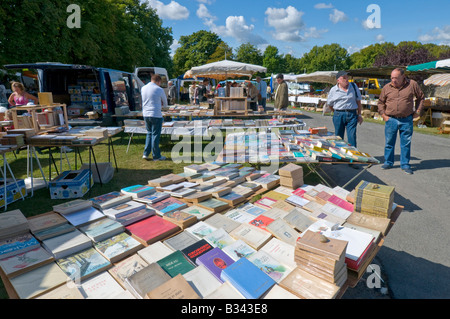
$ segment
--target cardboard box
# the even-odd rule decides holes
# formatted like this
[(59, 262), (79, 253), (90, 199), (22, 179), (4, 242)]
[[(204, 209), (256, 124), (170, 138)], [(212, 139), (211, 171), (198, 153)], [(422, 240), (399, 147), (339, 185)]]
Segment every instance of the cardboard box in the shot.
[(84, 170), (78, 170), (66, 171), (62, 173), (53, 180), (49, 182), (49, 187), (50, 191), (51, 199), (61, 199), (80, 198), (84, 196), (94, 184), (94, 179), (92, 178), (92, 174), (90, 170), (86, 169)]
[[(6, 192), (6, 201), (7, 205), (18, 200), (22, 198), (21, 194), (25, 197), (27, 194), (26, 186), (25, 185), (25, 181), (22, 179), (16, 179), (18, 187), (16, 185), (12, 179), (7, 179)], [(0, 178), (0, 207), (6, 206), (5, 205), (5, 193), (4, 180)]]

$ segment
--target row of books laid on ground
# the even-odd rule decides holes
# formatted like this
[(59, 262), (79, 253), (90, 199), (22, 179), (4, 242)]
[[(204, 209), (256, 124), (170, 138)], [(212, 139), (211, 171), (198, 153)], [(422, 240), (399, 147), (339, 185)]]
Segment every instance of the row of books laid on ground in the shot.
[(264, 163), (273, 161), (286, 162), (323, 162), (374, 163), (378, 164), (379, 160), (366, 153), (362, 152), (355, 147), (351, 146), (339, 137), (328, 132), (326, 127), (320, 128), (312, 128), (308, 130), (287, 129), (269, 133), (263, 132), (244, 132), (228, 134), (224, 143), (224, 147), (215, 160), (230, 163), (250, 162), (253, 163)]
[[(383, 225), (387, 224), (393, 207), (391, 187), (366, 183), (358, 186), (353, 195), (338, 187), (332, 189), (320, 184), (315, 186), (301, 184), (299, 188), (286, 186), (283, 177), (302, 179), (302, 167), (294, 164), (281, 168), (278, 176), (233, 164), (213, 163), (186, 166), (184, 173), (166, 175), (148, 181), (148, 185), (134, 185), (87, 200), (78, 199), (54, 206), (51, 212), (27, 218), (18, 210), (0, 214), (0, 274), (11, 296), (21, 298), (149, 298), (153, 299), (174, 298), (238, 299), (247, 298), (335, 298), (346, 281), (348, 268), (357, 270), (368, 257), (379, 239), (388, 231)], [(387, 199), (383, 207), (372, 207), (379, 193)], [(258, 188), (266, 192), (252, 204), (249, 200)], [(348, 201), (347, 198), (357, 198), (357, 206)]]

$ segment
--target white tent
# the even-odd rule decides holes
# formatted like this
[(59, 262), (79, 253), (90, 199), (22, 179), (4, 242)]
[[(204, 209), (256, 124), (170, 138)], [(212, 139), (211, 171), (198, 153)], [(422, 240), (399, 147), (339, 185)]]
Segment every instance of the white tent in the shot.
[(201, 77), (212, 78), (218, 80), (224, 80), (228, 78), (239, 77), (245, 76), (251, 78), (254, 73), (260, 72), (264, 73), (268, 71), (266, 68), (261, 66), (250, 64), (226, 60), (215, 62), (192, 68), (186, 72), (185, 77)]
[(297, 81), (300, 82), (314, 82), (325, 83), (336, 84), (336, 76), (338, 72), (339, 71), (319, 71), (307, 74), (302, 74), (297, 76)]

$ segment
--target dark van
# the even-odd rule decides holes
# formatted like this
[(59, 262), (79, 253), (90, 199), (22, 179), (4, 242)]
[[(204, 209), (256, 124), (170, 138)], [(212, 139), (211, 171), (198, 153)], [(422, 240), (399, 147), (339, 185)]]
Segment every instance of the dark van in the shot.
[(41, 63), (11, 64), (3, 66), (32, 79), (32, 84), (27, 86), (27, 91), (32, 94), (39, 92), (52, 92), (54, 103), (62, 103), (67, 105), (69, 118), (82, 118), (88, 111), (98, 113), (98, 119), (85, 122), (86, 125), (101, 125), (106, 126), (115, 124), (115, 118), (111, 116), (122, 110), (142, 111), (141, 90), (143, 83), (137, 76), (132, 73), (111, 69), (82, 65), (66, 64), (49, 62)]

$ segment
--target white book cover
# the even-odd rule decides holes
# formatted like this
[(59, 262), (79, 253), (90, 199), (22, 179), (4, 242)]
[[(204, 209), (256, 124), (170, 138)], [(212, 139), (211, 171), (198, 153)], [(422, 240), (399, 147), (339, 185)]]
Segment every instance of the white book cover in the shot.
[(125, 290), (106, 270), (100, 274), (86, 280), (81, 283), (81, 287), (83, 291), (86, 295), (88, 299), (111, 299), (115, 296), (121, 293)]
[(145, 260), (148, 264), (155, 263), (160, 260), (174, 252), (175, 250), (166, 245), (160, 241), (158, 241), (140, 250), (138, 250), (137, 254)]
[(103, 213), (113, 219), (115, 219), (141, 209), (143, 209), (147, 206), (143, 203), (131, 200), (110, 208), (103, 211)]
[(213, 247), (217, 247), (221, 249), (235, 242), (236, 240), (231, 237), (223, 228), (219, 228), (203, 238), (210, 243)]
[(241, 239), (245, 242), (252, 247), (257, 250), (267, 242), (272, 236), (268, 231), (264, 230), (252, 225), (248, 224), (242, 224), (230, 233), (231, 236), (237, 240)]
[(257, 251), (242, 240), (240, 240), (240, 239), (235, 241), (235, 242), (224, 247), (222, 250), (234, 260), (236, 261), (240, 259), (241, 258), (248, 258)]
[(92, 222), (93, 222), (105, 217), (105, 216), (102, 212), (92, 206), (87, 208), (67, 214), (62, 215), (68, 220), (69, 224), (70, 223), (76, 227)]
[(202, 239), (216, 230), (218, 229), (202, 221), (200, 221), (184, 230), (188, 232), (200, 239)]
[(182, 275), (190, 285), (201, 298), (203, 298), (208, 295), (212, 293), (222, 285), (222, 282), (217, 279), (205, 266), (200, 265)]
[(241, 223), (247, 223), (254, 219), (256, 217), (255, 216), (245, 212), (245, 211), (238, 209), (234, 209), (229, 211), (224, 214), (227, 218), (229, 218), (234, 221)]
[(64, 258), (73, 253), (92, 247), (92, 242), (87, 236), (77, 229), (76, 229), (68, 233), (47, 239), (42, 242), (43, 246), (50, 252), (51, 252), (56, 259)]
[(374, 240), (374, 236), (370, 234), (366, 233), (346, 227), (337, 225), (324, 220), (318, 220), (307, 229), (315, 232), (319, 232), (325, 236), (331, 238), (347, 241), (348, 243), (346, 250), (346, 257), (352, 260), (357, 260), (362, 254), (366, 249), (370, 243)]
[(345, 220), (353, 213), (349, 211), (333, 204), (331, 203), (326, 203), (321, 207), (321, 211), (327, 213), (325, 214), (330, 214)]
[(245, 297), (235, 288), (227, 281), (226, 281), (214, 291), (208, 295), (203, 298), (205, 299), (245, 299)]
[(264, 251), (277, 260), (286, 265), (294, 269), (297, 265), (295, 261), (295, 246), (282, 241), (277, 238), (272, 238), (271, 240), (262, 247), (261, 247), (260, 251)]
[(300, 207), (304, 206), (310, 202), (310, 201), (301, 197), (296, 195), (292, 195), (286, 199), (286, 201)]
[(260, 250), (253, 254), (247, 259), (250, 261), (261, 270), (269, 276), (276, 282), (278, 283), (286, 277), (293, 270), (291, 268), (272, 257), (265, 251)]

